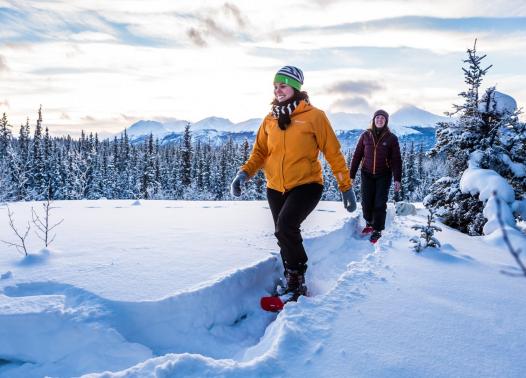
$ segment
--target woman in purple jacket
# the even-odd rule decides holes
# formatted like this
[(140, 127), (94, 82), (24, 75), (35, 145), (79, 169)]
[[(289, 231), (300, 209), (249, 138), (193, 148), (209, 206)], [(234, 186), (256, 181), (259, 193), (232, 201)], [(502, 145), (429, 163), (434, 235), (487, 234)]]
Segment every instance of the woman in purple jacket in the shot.
[(392, 177), (394, 177), (394, 191), (400, 191), (401, 169), (402, 165), (398, 138), (388, 128), (389, 114), (381, 109), (374, 113), (370, 128), (362, 133), (359, 139), (351, 162), (350, 177), (354, 181), (358, 168), (361, 162), (361, 199), (363, 214), (367, 226), (362, 230), (362, 234), (370, 234), (370, 242), (375, 243), (381, 236), (381, 232), (385, 227), (386, 211), (389, 191)]

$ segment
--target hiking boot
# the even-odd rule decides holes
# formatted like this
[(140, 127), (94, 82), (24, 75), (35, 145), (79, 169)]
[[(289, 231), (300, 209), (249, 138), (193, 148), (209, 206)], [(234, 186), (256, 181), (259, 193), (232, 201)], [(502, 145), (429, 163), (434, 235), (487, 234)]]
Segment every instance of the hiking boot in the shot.
[(381, 236), (381, 231), (374, 230), (371, 235), (369, 240), (370, 240), (371, 243), (375, 244), (382, 235)]
[(282, 296), (280, 296), (284, 302), (295, 301), (302, 295), (307, 295), (307, 288), (305, 284), (305, 277), (303, 272), (296, 270), (285, 269), (285, 277), (287, 282), (287, 286)]

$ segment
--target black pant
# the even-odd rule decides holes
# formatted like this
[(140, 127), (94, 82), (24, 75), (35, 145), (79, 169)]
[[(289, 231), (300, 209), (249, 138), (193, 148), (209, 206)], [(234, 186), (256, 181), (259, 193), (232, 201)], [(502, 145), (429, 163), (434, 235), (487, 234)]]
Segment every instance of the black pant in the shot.
[(306, 263), (308, 259), (302, 243), (303, 241), (300, 231), (300, 225), (313, 210), (317, 205), (321, 198), (323, 190), (323, 185), (312, 183), (298, 186), (289, 191), (284, 193), (268, 188), (267, 189), (267, 198), (272, 214), (275, 226), (275, 233), (285, 269), (304, 271), (306, 268)]
[(372, 226), (375, 230), (380, 231), (385, 228), (385, 224), (387, 204), (392, 175), (391, 172), (374, 175), (362, 170), (361, 173), (361, 199), (363, 214), (364, 218), (368, 224)]

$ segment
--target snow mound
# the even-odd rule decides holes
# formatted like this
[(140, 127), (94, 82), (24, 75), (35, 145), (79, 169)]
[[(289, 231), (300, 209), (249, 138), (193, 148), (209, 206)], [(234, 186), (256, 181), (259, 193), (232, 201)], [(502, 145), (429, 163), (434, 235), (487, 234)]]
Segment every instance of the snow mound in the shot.
[(485, 113), (498, 113), (502, 114), (507, 112), (512, 113), (517, 110), (517, 104), (516, 100), (512, 97), (503, 93), (496, 91), (492, 91), (490, 96), (485, 96), (479, 103), (478, 108), (480, 112)]
[(488, 235), (500, 228), (498, 217), (498, 212), (500, 211), (502, 220), (505, 225), (511, 227), (515, 227), (515, 220), (512, 211), (511, 206), (515, 201), (515, 192), (509, 183), (501, 176), (493, 170), (479, 168), (479, 166), (482, 155), (481, 151), (475, 151), (470, 156), (468, 167), (462, 175), (460, 182), (460, 188), (463, 193), (469, 193), (473, 195), (479, 194), (479, 201), (486, 201), (483, 213), (484, 217), (488, 220), (483, 228), (484, 235)]

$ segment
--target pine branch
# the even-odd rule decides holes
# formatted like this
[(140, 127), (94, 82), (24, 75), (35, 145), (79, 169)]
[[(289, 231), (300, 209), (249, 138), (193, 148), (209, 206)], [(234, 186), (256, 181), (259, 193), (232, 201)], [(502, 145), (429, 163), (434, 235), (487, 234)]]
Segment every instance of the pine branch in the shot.
[(524, 276), (526, 277), (526, 267), (521, 260), (519, 256), (522, 250), (515, 250), (511, 244), (511, 242), (506, 231), (502, 217), (501, 210), (501, 201), (497, 195), (496, 191), (494, 190), (493, 195), (495, 198), (497, 205), (497, 218), (502, 231), (504, 241), (510, 253), (511, 253), (519, 267), (520, 267), (522, 271)]

